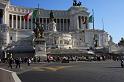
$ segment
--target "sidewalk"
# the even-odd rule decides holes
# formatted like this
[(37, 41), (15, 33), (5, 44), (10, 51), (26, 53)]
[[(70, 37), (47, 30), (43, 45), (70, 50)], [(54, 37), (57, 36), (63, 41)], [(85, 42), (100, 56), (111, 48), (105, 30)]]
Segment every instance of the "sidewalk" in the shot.
[(20, 68), (16, 68), (16, 66), (17, 65), (13, 64), (13, 68), (11, 69), (12, 68), (8, 67), (8, 64), (0, 63), (0, 68), (2, 68), (12, 71), (16, 72), (18, 74), (24, 73), (24, 72), (32, 70), (33, 67), (36, 67), (41, 65), (42, 66), (46, 64), (47, 63), (34, 63), (29, 66), (26, 64), (21, 64), (21, 67)]

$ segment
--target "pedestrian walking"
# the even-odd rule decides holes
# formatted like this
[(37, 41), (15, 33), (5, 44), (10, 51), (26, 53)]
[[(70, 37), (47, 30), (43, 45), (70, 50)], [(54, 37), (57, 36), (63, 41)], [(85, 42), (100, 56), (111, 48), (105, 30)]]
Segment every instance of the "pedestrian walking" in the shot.
[(30, 57), (27, 62), (28, 66), (30, 66), (31, 62)]
[(19, 67), (20, 69), (20, 59), (18, 58), (15, 59), (16, 68), (18, 68)]
[(124, 68), (124, 60), (121, 60), (121, 67)]
[(2, 62), (0, 58), (0, 64)]
[(9, 58), (8, 61), (9, 66), (7, 67), (10, 67), (12, 70), (12, 66), (13, 60), (12, 58)]

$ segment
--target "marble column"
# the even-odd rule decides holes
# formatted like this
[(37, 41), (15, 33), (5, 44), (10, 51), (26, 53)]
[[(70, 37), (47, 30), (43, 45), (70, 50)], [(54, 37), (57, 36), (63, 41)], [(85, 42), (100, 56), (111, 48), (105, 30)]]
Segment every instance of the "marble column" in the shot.
[(78, 16), (76, 16), (75, 19), (75, 26), (76, 28), (74, 29), (79, 30), (79, 25)]
[(27, 29), (29, 29), (29, 25), (30, 27), (29, 23), (30, 25), (29, 21), (30, 22), (28, 18), (27, 23)]
[(14, 15), (16, 16), (16, 26), (15, 26), (17, 30), (18, 28), (18, 15)]
[(20, 28), (21, 30), (22, 22), (21, 15), (20, 17), (19, 15), (20, 19)]
[(45, 18), (45, 29), (46, 27), (48, 31), (47, 24), (47, 18)]
[(26, 26), (25, 20), (24, 18), (23, 21), (23, 27), (25, 30), (25, 24)]

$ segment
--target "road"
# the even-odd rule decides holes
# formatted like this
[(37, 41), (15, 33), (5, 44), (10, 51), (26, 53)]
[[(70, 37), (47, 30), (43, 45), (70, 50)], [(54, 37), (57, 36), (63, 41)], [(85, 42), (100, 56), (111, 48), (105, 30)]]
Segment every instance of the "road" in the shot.
[(23, 82), (124, 82), (124, 68), (121, 68), (120, 66), (120, 62), (116, 61), (102, 61), (98, 62), (79, 62), (63, 63), (47, 63), (35, 64), (30, 67), (26, 68), (28, 70), (24, 71), (26, 66), (22, 66), (22, 70), (21, 71), (17, 71), (19, 77), (22, 81)]

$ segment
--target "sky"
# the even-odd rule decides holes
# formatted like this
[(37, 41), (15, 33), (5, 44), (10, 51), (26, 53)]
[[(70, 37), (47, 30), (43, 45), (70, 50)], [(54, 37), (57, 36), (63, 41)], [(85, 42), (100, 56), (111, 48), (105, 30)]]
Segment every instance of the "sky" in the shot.
[[(122, 38), (120, 37), (124, 37), (124, 0), (80, 0), (82, 2), (82, 6), (87, 7), (88, 9), (88, 13), (89, 11), (92, 15), (92, 9), (94, 9), (95, 26), (96, 29), (103, 29), (103, 25), (105, 30), (105, 31), (109, 32), (107, 33), (109, 34), (113, 37), (113, 41), (116, 43), (118, 43), (118, 41)], [(11, 2), (11, 4), (19, 6), (30, 7), (28, 8), (32, 7), (30, 8), (36, 8), (39, 3), (39, 7), (42, 8), (52, 10), (66, 10), (70, 8), (72, 6), (73, 0), (10, 0)], [(104, 26), (103, 24), (104, 21)], [(78, 1), (80, 1), (78, 0), (76, 0)], [(103, 19), (103, 23), (102, 21)]]

